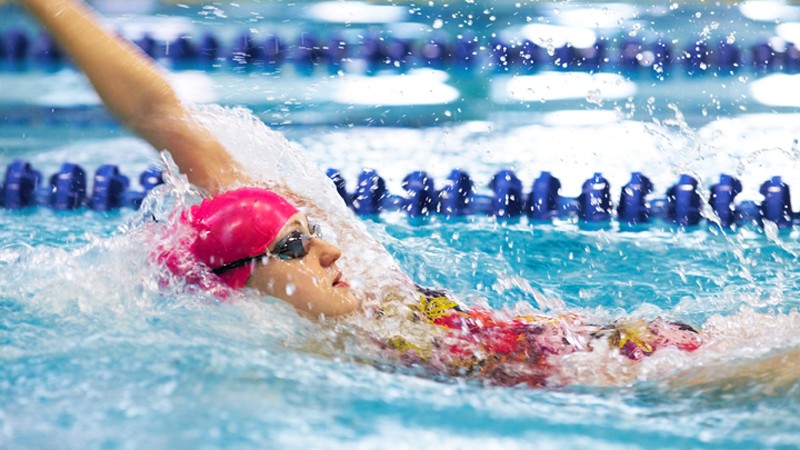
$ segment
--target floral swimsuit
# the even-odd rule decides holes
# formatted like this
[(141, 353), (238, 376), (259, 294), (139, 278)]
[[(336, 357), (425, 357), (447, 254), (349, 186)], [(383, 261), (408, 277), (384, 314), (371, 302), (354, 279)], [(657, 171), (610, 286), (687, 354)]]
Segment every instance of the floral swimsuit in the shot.
[(420, 297), (418, 303), (411, 305), (410, 317), (412, 321), (428, 323), (444, 331), (427, 346), (416, 345), (400, 336), (393, 337), (385, 343), (387, 348), (393, 349), (409, 363), (417, 363), (431, 370), (453, 376), (469, 376), (485, 380), (492, 384), (507, 385), (525, 384), (537, 387), (546, 386), (548, 377), (554, 372), (550, 356), (563, 355), (580, 351), (591, 351), (593, 342), (602, 339), (607, 341), (610, 348), (618, 349), (621, 354), (632, 360), (639, 360), (664, 347), (673, 347), (689, 352), (696, 350), (702, 343), (702, 338), (698, 331), (689, 325), (657, 319), (652, 321), (638, 320), (616, 322), (606, 326), (587, 324), (576, 314), (564, 314), (556, 316), (532, 315), (518, 316), (506, 319), (498, 312), (480, 308), (465, 308), (450, 298), (442, 291), (419, 288)]

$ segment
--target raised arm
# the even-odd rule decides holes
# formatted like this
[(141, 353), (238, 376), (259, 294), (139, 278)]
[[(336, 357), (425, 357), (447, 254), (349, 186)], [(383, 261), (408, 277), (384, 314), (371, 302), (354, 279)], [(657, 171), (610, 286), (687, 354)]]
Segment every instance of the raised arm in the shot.
[(232, 184), (250, 182), (229, 153), (209, 131), (191, 118), (191, 114), (179, 100), (158, 66), (135, 46), (102, 27), (94, 13), (82, 2), (74, 0), (20, 0), (57, 40), (62, 47), (86, 74), (106, 106), (128, 127), (158, 150), (169, 150), (181, 171), (186, 174), (191, 182), (213, 194)]

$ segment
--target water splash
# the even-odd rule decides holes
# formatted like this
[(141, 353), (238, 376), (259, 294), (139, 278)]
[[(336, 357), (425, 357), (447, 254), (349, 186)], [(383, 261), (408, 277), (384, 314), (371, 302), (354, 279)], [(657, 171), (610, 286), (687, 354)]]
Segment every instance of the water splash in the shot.
[(310, 220), (321, 224), (326, 233), (325, 239), (342, 249), (343, 255), (338, 264), (342, 269), (352, 288), (367, 306), (380, 303), (379, 292), (405, 291), (411, 284), (399, 268), (394, 259), (347, 207), (337, 193), (332, 182), (310, 158), (304, 155), (301, 148), (292, 144), (281, 134), (270, 129), (245, 108), (226, 108), (215, 106), (203, 106), (196, 110), (197, 118), (215, 135), (248, 172), (252, 178), (286, 195), (309, 216)]
[[(317, 423), (333, 443), (357, 440), (367, 446), (383, 438), (400, 438), (411, 429), (433, 443), (432, 429), (446, 440), (472, 432), (469, 423), (491, 427), (489, 443), (508, 431), (510, 443), (554, 440), (579, 424), (604, 439), (610, 433), (641, 436), (641, 429), (657, 430), (693, 447), (709, 441), (766, 444), (764, 436), (753, 437), (752, 423), (778, 429), (769, 439), (793, 443), (786, 430), (796, 430), (797, 379), (766, 371), (734, 384), (718, 378), (704, 384), (699, 376), (735, 373), (787, 358), (799, 344), (794, 287), (799, 279), (793, 254), (798, 252), (794, 236), (778, 235), (780, 243), (748, 228), (726, 236), (703, 231), (674, 233), (667, 227), (638, 232), (587, 233), (567, 221), (551, 225), (501, 224), (477, 218), (449, 224), (410, 225), (403, 216), (390, 216), (370, 225), (369, 235), (383, 243), (415, 280), (452, 289), (469, 304), (499, 306), (513, 313), (521, 298), (542, 309), (569, 309), (601, 324), (623, 317), (673, 317), (705, 326), (714, 339), (706, 350), (690, 355), (666, 350), (635, 366), (603, 348), (563, 360), (563, 376), (584, 385), (556, 390), (496, 389), (446, 378), (432, 382), (388, 363), (371, 341), (399, 334), (422, 341), (430, 339), (430, 328), (405, 320), (405, 302), (388, 302), (399, 311), (380, 323), (372, 315), (347, 322), (312, 323), (300, 318), (289, 305), (245, 291), (228, 303), (174, 279), (149, 258), (179, 210), (200, 200), (166, 159), (174, 176), (116, 231), (92, 234), (82, 229), (79, 242), (53, 240), (31, 245), (4, 245), (0, 255), (3, 326), (13, 324), (13, 333), (0, 329), (4, 396), (0, 425), (35, 443), (31, 430), (81, 443), (102, 436), (111, 443), (164, 444), (143, 439), (137, 425), (147, 423), (158, 436), (171, 436), (186, 422), (196, 423), (201, 445), (225, 444), (225, 429), (247, 430), (263, 443), (278, 435), (291, 444), (299, 442), (284, 431)], [(577, 185), (592, 168), (612, 166), (608, 154), (637, 152), (648, 167), (664, 167), (669, 157), (653, 149), (660, 138), (677, 148), (684, 138), (671, 127), (651, 135), (635, 124), (624, 122), (599, 128), (530, 126), (496, 133), (479, 124), (445, 130), (360, 130), (312, 134), (301, 139), (323, 165), (335, 160), (342, 148), (358, 147), (376, 161), (389, 160), (402, 147), (409, 148), (416, 165), (433, 147), (445, 149), (433, 170), (450, 170), (453, 159), (473, 165), (474, 175), (488, 180), (493, 170), (515, 159), (529, 180), (542, 168), (565, 172)], [(244, 124), (236, 133), (246, 134), (249, 117), (230, 119), (228, 110), (211, 119), (221, 129)], [(306, 168), (303, 154), (295, 166), (269, 167), (271, 181)], [(75, 222), (81, 216), (61, 216), (42, 209), (27, 221)], [(262, 143), (252, 142), (255, 164), (270, 165), (281, 149), (259, 154)], [(380, 413), (353, 436), (348, 417), (367, 417), (365, 411)], [(700, 131), (701, 139), (726, 151), (742, 143), (725, 145), (712, 138), (711, 128)], [(565, 150), (558, 155), (532, 150), (546, 147), (561, 141)], [(599, 135), (620, 144), (613, 148), (591, 147)], [(432, 418), (468, 417), (460, 423), (429, 423)], [(315, 184), (309, 190), (324, 205), (328, 196)], [(668, 169), (656, 173), (662, 186), (672, 181)], [(533, 427), (536, 436), (519, 438), (518, 430)], [(398, 161), (398, 182), (410, 162)], [(630, 161), (623, 159), (613, 170), (624, 173)], [(708, 175), (709, 158), (705, 171), (698, 161), (694, 173)], [(359, 154), (342, 156), (354, 168)], [(89, 417), (97, 428), (81, 428)], [(330, 419), (331, 404), (338, 414)]]

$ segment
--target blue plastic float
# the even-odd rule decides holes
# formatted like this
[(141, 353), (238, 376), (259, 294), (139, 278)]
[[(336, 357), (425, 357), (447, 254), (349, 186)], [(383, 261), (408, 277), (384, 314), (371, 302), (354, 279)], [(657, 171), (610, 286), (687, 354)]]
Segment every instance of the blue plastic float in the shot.
[[(365, 169), (359, 175), (354, 193), (348, 192), (345, 180), (338, 169), (329, 169), (327, 173), (342, 198), (358, 215), (369, 216), (392, 211), (404, 211), (409, 217), (486, 215), (504, 219), (514, 219), (525, 216), (531, 221), (548, 221), (554, 218), (568, 219), (573, 218), (586, 223), (603, 223), (615, 218), (624, 226), (650, 223), (655, 219), (690, 228), (701, 224), (703, 204), (697, 180), (688, 174), (681, 175), (676, 183), (667, 189), (663, 198), (650, 198), (654, 186), (649, 178), (638, 172), (633, 173), (629, 182), (622, 187), (615, 207), (613, 203), (611, 186), (601, 173), (596, 173), (583, 184), (581, 194), (575, 198), (559, 196), (561, 182), (549, 172), (545, 171), (533, 182), (527, 195), (523, 190), (523, 182), (510, 170), (499, 170), (488, 183), (489, 195), (476, 193), (475, 184), (467, 172), (457, 169), (452, 171), (442, 187), (437, 190), (433, 179), (424, 171), (411, 172), (403, 179), (404, 197), (388, 193), (385, 181), (375, 170)], [(794, 213), (791, 208), (789, 187), (778, 177), (773, 177), (761, 186), (762, 201), (743, 200), (738, 205), (733, 202), (742, 190), (741, 181), (730, 175), (722, 174), (719, 181), (709, 189), (708, 205), (716, 215), (711, 221), (724, 228), (747, 224), (763, 225), (764, 221), (774, 222), (779, 228), (790, 228), (795, 222), (800, 223), (800, 213)]]
[[(134, 41), (145, 53), (178, 69), (218, 68), (226, 63), (233, 69), (258, 69), (268, 72), (276, 71), (290, 63), (299, 74), (310, 75), (319, 67), (326, 67), (331, 74), (349, 67), (365, 67), (368, 74), (381, 70), (403, 70), (415, 67), (427, 67), (463, 72), (491, 71), (521, 74), (544, 70), (600, 72), (613, 72), (631, 76), (650, 73), (661, 77), (679, 69), (689, 76), (706, 74), (723, 75), (748, 70), (756, 74), (775, 72), (796, 73), (800, 70), (800, 50), (791, 41), (777, 49), (769, 36), (749, 43), (730, 42), (727, 38), (718, 39), (702, 37), (683, 45), (675, 44), (686, 39), (672, 39), (668, 36), (656, 36), (650, 39), (625, 37), (619, 39), (600, 37), (593, 45), (583, 48), (566, 45), (549, 50), (527, 39), (494, 37), (487, 41), (468, 33), (450, 36), (443, 31), (433, 35), (414, 38), (398, 37), (389, 32), (368, 29), (355, 41), (346, 39), (348, 29), (330, 31), (325, 38), (315, 31), (301, 31), (292, 37), (271, 33), (255, 34), (245, 29), (226, 45), (210, 30), (196, 36), (182, 34), (169, 41), (157, 40), (147, 33)], [(64, 58), (55, 41), (44, 32), (33, 38), (22, 28), (13, 28), (0, 33), (0, 59), (12, 68), (30, 61), (47, 64), (63, 63)], [(363, 61), (364, 65), (348, 65), (344, 63), (357, 59)]]
[[(576, 220), (586, 223), (602, 223), (616, 219), (623, 227), (651, 223), (655, 219), (690, 228), (703, 222), (703, 200), (700, 195), (698, 181), (690, 175), (681, 175), (675, 184), (669, 187), (662, 198), (651, 198), (654, 186), (648, 177), (638, 172), (633, 173), (629, 182), (620, 189), (615, 207), (610, 182), (598, 172), (583, 183), (580, 195), (576, 198), (560, 196), (561, 182), (551, 172), (543, 171), (526, 193), (522, 182), (511, 169), (500, 170), (491, 178), (484, 193), (479, 193), (475, 183), (466, 171), (458, 169), (451, 171), (441, 188), (437, 189), (434, 180), (426, 171), (414, 171), (402, 179), (403, 196), (388, 192), (385, 180), (374, 169), (363, 169), (359, 175), (354, 192), (347, 191), (347, 183), (339, 170), (331, 168), (326, 172), (345, 204), (362, 216), (375, 216), (385, 212), (400, 211), (413, 218), (436, 216), (449, 218), (476, 215), (492, 216), (501, 219), (515, 219), (525, 216), (529, 221), (544, 222), (555, 218)], [(86, 207), (96, 211), (109, 211), (121, 208), (138, 208), (149, 191), (163, 182), (161, 171), (155, 167), (147, 170), (139, 175), (140, 190), (130, 190), (130, 180), (115, 165), (105, 164), (96, 169), (90, 189), (86, 171), (79, 165), (66, 163), (43, 184), (43, 176), (27, 161), (17, 160), (8, 165), (0, 192), (0, 207), (10, 210), (41, 206), (57, 210), (71, 210)], [(792, 211), (789, 186), (777, 175), (760, 185), (761, 201), (745, 200), (734, 203), (742, 190), (742, 183), (732, 175), (722, 174), (718, 183), (709, 188), (708, 206), (716, 215), (709, 220), (724, 228), (747, 224), (763, 226), (764, 222), (771, 222), (783, 229), (800, 223), (800, 214)]]
[(158, 169), (152, 167), (141, 174), (139, 179), (142, 191), (131, 191), (129, 178), (121, 173), (117, 166), (108, 164), (96, 169), (91, 190), (89, 192), (86, 172), (81, 166), (70, 163), (64, 163), (58, 172), (50, 176), (47, 184), (43, 184), (42, 172), (36, 171), (28, 161), (17, 160), (8, 165), (0, 192), (0, 206), (9, 210), (16, 210), (29, 207), (42, 206), (57, 210), (73, 210), (86, 207), (96, 211), (109, 211), (125, 207), (136, 209), (140, 206), (147, 193), (156, 186), (163, 183), (162, 172)]

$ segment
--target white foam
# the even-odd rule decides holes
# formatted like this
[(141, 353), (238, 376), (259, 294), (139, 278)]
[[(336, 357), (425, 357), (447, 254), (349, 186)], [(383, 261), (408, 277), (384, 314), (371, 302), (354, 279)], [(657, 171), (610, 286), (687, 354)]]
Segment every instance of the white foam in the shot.
[(297, 146), (292, 144), (281, 134), (270, 129), (244, 108), (229, 109), (215, 106), (203, 106), (196, 111), (198, 119), (212, 130), (223, 144), (248, 172), (252, 178), (281, 190), (286, 188), (311, 202), (322, 212), (322, 216), (312, 207), (303, 208), (311, 220), (320, 223), (326, 240), (341, 248), (344, 254), (338, 263), (354, 291), (365, 303), (382, 301), (381, 293), (395, 291), (409, 285), (409, 281), (385, 247), (369, 234), (365, 226), (344, 203), (336, 191), (333, 183), (311, 159)]

